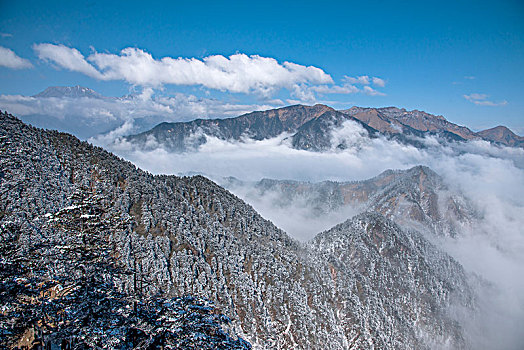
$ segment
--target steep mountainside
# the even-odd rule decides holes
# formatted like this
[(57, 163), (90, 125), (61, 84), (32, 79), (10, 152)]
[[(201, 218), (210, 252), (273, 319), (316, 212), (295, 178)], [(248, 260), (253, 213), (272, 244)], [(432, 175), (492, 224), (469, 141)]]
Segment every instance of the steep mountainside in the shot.
[(335, 111), (331, 108), (323, 105), (307, 106), (297, 105), (273, 110), (252, 112), (235, 118), (221, 119), (198, 119), (190, 122), (168, 123), (163, 123), (146, 132), (136, 135), (129, 136), (125, 139), (148, 149), (148, 141), (153, 140), (155, 145), (159, 144), (170, 150), (181, 151), (193, 149), (206, 142), (205, 135), (216, 137), (225, 140), (238, 140), (243, 136), (247, 136), (256, 140), (261, 140), (277, 136), (285, 132), (292, 132), (308, 121), (317, 117), (328, 111)]
[(376, 108), (353, 107), (340, 112), (348, 114), (385, 134), (411, 134), (416, 135), (413, 130), (431, 134), (437, 134), (450, 140), (459, 141), (475, 139), (480, 139), (501, 144), (512, 147), (524, 147), (524, 138), (515, 134), (505, 126), (499, 126), (475, 133), (466, 127), (457, 125), (448, 121), (443, 117), (416, 110), (410, 111), (394, 107)]
[[(380, 214), (363, 214), (322, 234), (308, 245), (299, 244), (229, 192), (204, 177), (153, 176), (110, 154), (66, 134), (32, 128), (3, 112), (0, 116), (1, 163), (0, 176), (0, 227), (3, 265), (25, 264), (28, 258), (34, 265), (17, 276), (2, 277), (1, 304), (2, 310), (2, 334), (11, 334), (28, 311), (11, 310), (13, 295), (28, 295), (27, 303), (32, 305), (42, 286), (49, 286), (51, 295), (58, 295), (56, 308), (27, 321), (33, 330), (45, 328), (49, 336), (69, 330), (77, 332), (75, 317), (62, 317), (67, 300), (76, 300), (83, 305), (100, 310), (100, 299), (113, 303), (114, 321), (143, 323), (138, 316), (129, 320), (129, 308), (142, 310), (148, 323), (148, 331), (187, 338), (214, 341), (239, 347), (248, 346), (234, 337), (198, 331), (206, 319), (216, 328), (221, 321), (210, 319), (205, 299), (215, 302), (217, 310), (233, 320), (231, 331), (250, 341), (255, 348), (280, 349), (331, 349), (392, 348), (429, 349), (437, 343), (460, 349), (468, 345), (463, 330), (449, 311), (454, 305), (473, 309), (473, 298), (461, 266), (414, 231), (404, 231)], [(177, 328), (181, 321), (174, 315), (161, 313), (176, 326), (168, 329), (153, 328), (159, 322), (149, 316), (149, 311), (161, 309), (170, 302), (183, 314), (189, 310), (199, 309), (185, 331)], [(107, 331), (95, 320), (85, 319), (102, 338)], [(91, 287), (74, 287), (86, 276), (96, 276)], [(191, 294), (197, 299), (151, 299), (147, 298), (171, 298)], [(28, 292), (18, 292), (13, 283), (28, 288)], [(144, 302), (132, 302), (138, 295)], [(76, 291), (67, 295), (67, 287)], [(68, 280), (63, 276), (71, 270)]]
[(440, 134), (451, 139), (459, 140), (463, 140), (475, 138), (475, 133), (465, 127), (454, 124), (446, 120), (444, 117), (432, 115), (428, 113), (416, 110), (410, 111), (393, 107), (379, 108), (371, 108), (353, 107), (342, 112), (362, 121), (367, 124), (384, 133), (403, 133), (412, 131), (413, 129), (419, 131)]
[(503, 144), (507, 146), (520, 147), (524, 147), (524, 137), (519, 136), (515, 134), (505, 126), (499, 126), (478, 132), (477, 135), (481, 137), (482, 139), (491, 141)]
[(392, 181), (371, 195), (367, 203), (367, 210), (380, 213), (392, 219), (404, 227), (410, 227), (418, 229), (423, 228), (440, 235), (455, 236), (463, 226), (470, 224), (477, 214), (472, 206), (465, 198), (449, 189), (438, 175), (429, 168), (419, 166), (402, 173), (388, 172), (384, 173), (382, 177), (387, 177), (389, 173), (393, 177)]
[[(459, 264), (449, 259), (447, 255), (439, 252), (420, 235), (415, 232), (405, 232), (391, 221), (376, 213), (365, 213), (320, 234), (308, 244), (317, 254), (317, 258), (324, 262), (322, 273), (330, 275), (336, 291), (334, 297), (344, 330), (349, 334), (347, 348), (359, 348), (402, 349), (412, 347), (398, 337), (398, 333), (405, 335), (413, 331), (418, 332), (417, 336), (428, 337), (423, 347), (434, 349), (447, 347), (454, 348), (465, 348), (465, 340), (461, 338), (460, 324), (446, 320), (445, 311), (440, 308), (442, 304), (448, 304), (458, 300), (463, 304), (465, 295), (469, 293), (463, 282), (465, 277)], [(374, 310), (366, 320), (374, 326), (358, 329), (353, 325), (359, 322), (359, 313), (366, 313), (366, 310)], [(401, 314), (408, 316), (398, 322), (390, 322), (387, 315)], [(416, 329), (412, 328), (413, 323), (417, 325)], [(414, 304), (409, 300), (418, 300)]]
[(245, 193), (245, 197), (248, 202), (256, 203), (265, 198), (271, 198), (271, 205), (277, 208), (293, 208), (299, 204), (308, 208), (311, 216), (323, 216), (330, 213), (343, 212), (344, 207), (350, 207), (358, 211), (368, 211), (380, 213), (404, 227), (427, 230), (438, 235), (455, 236), (461, 227), (470, 224), (475, 215), (475, 211), (465, 198), (449, 189), (444, 183), (440, 176), (427, 167), (419, 166), (405, 171), (396, 171), (388, 170), (376, 177), (365, 181), (347, 182), (326, 181), (318, 183), (314, 183), (297, 181), (264, 179), (256, 183), (245, 183), (233, 178), (225, 179), (223, 185), (234, 192), (240, 188), (253, 188)]
[(357, 120), (342, 113), (333, 110), (328, 111), (317, 117), (312, 119), (300, 126), (292, 137), (292, 146), (297, 149), (301, 149), (313, 151), (321, 151), (333, 148), (344, 149), (353, 146), (344, 139), (336, 140), (332, 138), (332, 130), (341, 128), (345, 122), (352, 121), (362, 128), (370, 137), (378, 137), (378, 131)]

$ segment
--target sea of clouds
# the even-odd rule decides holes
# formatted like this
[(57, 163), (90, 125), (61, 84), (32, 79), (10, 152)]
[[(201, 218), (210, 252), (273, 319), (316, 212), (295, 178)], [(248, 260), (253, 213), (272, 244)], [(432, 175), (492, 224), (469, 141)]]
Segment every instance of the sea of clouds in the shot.
[(417, 165), (426, 165), (441, 175), (450, 189), (459, 192), (472, 202), (479, 214), (480, 219), (455, 238), (440, 238), (432, 241), (460, 262), (468, 272), (486, 282), (479, 285), (479, 300), (482, 316), (468, 317), (465, 322), (476, 348), (491, 348), (495, 343), (499, 349), (513, 349), (524, 343), (524, 337), (521, 332), (524, 326), (524, 226), (524, 149), (498, 146), (479, 140), (462, 143), (447, 143), (435, 137), (420, 140), (427, 147), (419, 148), (383, 138), (369, 138), (364, 130), (357, 123), (347, 122), (341, 128), (333, 131), (332, 140), (345, 140), (350, 147), (344, 150), (334, 148), (325, 152), (313, 152), (291, 148), (290, 134), (283, 134), (275, 138), (259, 141), (248, 139), (229, 141), (208, 137), (206, 143), (193, 152), (171, 153), (160, 146), (150, 151), (144, 151), (120, 138), (107, 136), (90, 139), (96, 143), (131, 161), (141, 168), (157, 174), (204, 174), (219, 183), (227, 184), (223, 177), (234, 177), (242, 181), (242, 185), (228, 186), (231, 191), (248, 202), (265, 217), (297, 239), (304, 241), (359, 212), (360, 208), (346, 207), (319, 217), (314, 215), (311, 207), (305, 201), (298, 201), (292, 205), (279, 206), (279, 192), (271, 191), (261, 195), (250, 185), (264, 178), (318, 182), (326, 180), (349, 181), (368, 179), (388, 169), (408, 169)]
[[(298, 240), (305, 241), (360, 212), (363, 208), (343, 207), (319, 216), (308, 201), (298, 200), (285, 206), (280, 205), (282, 194), (277, 191), (268, 191), (262, 195), (252, 187), (263, 178), (318, 182), (327, 180), (340, 181), (352, 181), (369, 179), (388, 169), (408, 169), (417, 165), (428, 166), (442, 176), (447, 185), (470, 200), (480, 215), (480, 219), (455, 238), (440, 238), (434, 242), (454, 257), (473, 275), (479, 276), (485, 283), (480, 284), (478, 290), (482, 316), (465, 318), (476, 349), (518, 349), (524, 341), (521, 331), (524, 327), (524, 225), (524, 149), (498, 146), (479, 140), (462, 143), (447, 143), (435, 137), (419, 139), (426, 147), (419, 148), (383, 138), (369, 138), (365, 130), (355, 123), (347, 122), (330, 135), (335, 145), (343, 141), (349, 148), (342, 150), (335, 147), (324, 152), (314, 152), (294, 149), (291, 145), (291, 134), (283, 134), (271, 139), (257, 141), (246, 138), (239, 141), (229, 141), (207, 136), (206, 143), (193, 152), (173, 153), (156, 144), (153, 150), (145, 151), (126, 141), (122, 136), (137, 133), (163, 121), (181, 121), (204, 117), (222, 117), (234, 116), (256, 109), (269, 109), (270, 105), (244, 105), (182, 94), (167, 96), (155, 96), (152, 90), (145, 89), (139, 94), (118, 98), (44, 98), (13, 95), (0, 95), (0, 106), (8, 111), (37, 126), (71, 132), (132, 162), (141, 168), (155, 174), (203, 174), (221, 184), (253, 206), (259, 213)], [(241, 180), (234, 185), (224, 179), (231, 176)]]

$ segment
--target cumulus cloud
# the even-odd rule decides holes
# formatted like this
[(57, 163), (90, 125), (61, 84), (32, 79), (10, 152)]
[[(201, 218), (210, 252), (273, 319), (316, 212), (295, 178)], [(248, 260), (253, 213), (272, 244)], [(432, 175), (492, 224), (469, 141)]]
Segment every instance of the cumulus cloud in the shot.
[(345, 76), (344, 79), (345, 81), (351, 84), (369, 85), (370, 84), (370, 80), (369, 76), (365, 75), (356, 77)]
[(486, 106), (503, 106), (509, 103), (505, 100), (498, 102), (496, 102), (488, 100), (489, 95), (485, 94), (475, 93), (473, 93), (469, 95), (463, 95), (464, 98), (469, 101), (477, 105)]
[(385, 96), (386, 94), (376, 90), (369, 86), (365, 86), (363, 87), (363, 91), (366, 95), (375, 96)]
[(373, 77), (372, 79), (373, 85), (380, 87), (385, 87), (386, 83), (383, 79), (377, 77)]
[(361, 85), (371, 85), (371, 84), (378, 87), (385, 87), (386, 83), (386, 81), (378, 77), (370, 77), (366, 75), (361, 76), (353, 77), (348, 76), (344, 76), (343, 80), (348, 83), (350, 84)]
[(268, 100), (282, 89), (288, 90), (292, 97), (302, 102), (313, 103), (317, 100), (316, 94), (347, 94), (362, 92), (371, 95), (382, 95), (378, 92), (370, 94), (368, 89), (360, 89), (353, 85), (374, 85), (378, 87), (385, 87), (385, 81), (379, 77), (360, 76), (355, 78), (345, 77), (342, 85), (337, 85), (331, 76), (318, 67), (301, 65), (291, 62), (279, 62), (273, 58), (239, 53), (230, 56), (214, 55), (200, 59), (194, 58), (171, 57), (155, 58), (149, 53), (138, 48), (125, 48), (117, 54), (93, 52), (86, 57), (76, 49), (61, 45), (43, 43), (32, 46), (42, 61), (52, 62), (56, 67), (78, 72), (100, 80), (118, 80), (125, 81), (133, 85), (156, 87), (168, 84), (174, 85), (199, 86), (209, 89), (234, 93), (255, 94)]
[(102, 53), (94, 52), (86, 58), (77, 49), (55, 44), (44, 43), (33, 46), (40, 59), (52, 62), (58, 66), (70, 70), (79, 72), (100, 80), (122, 80), (134, 85), (153, 86), (159, 86), (164, 84), (183, 85), (199, 85), (207, 88), (238, 93), (257, 93), (267, 97), (282, 88), (291, 88), (298, 84), (333, 84), (333, 78), (318, 67), (301, 65), (291, 62), (280, 63), (273, 58), (239, 53), (227, 57), (220, 55), (207, 56), (202, 59), (192, 58), (180, 58), (165, 57), (156, 59), (149, 53), (137, 48), (125, 48), (118, 54)]
[(297, 98), (296, 103), (306, 103), (312, 104), (316, 102), (316, 96), (311, 88), (303, 84), (295, 84), (291, 92), (291, 96)]
[(338, 85), (331, 85), (333, 86), (325, 85), (320, 85), (311, 87), (311, 90), (323, 94), (349, 94), (356, 93), (360, 91), (356, 86), (349, 84), (345, 84), (340, 86)]
[(0, 66), (1, 66), (13, 69), (22, 69), (29, 68), (34, 67), (29, 60), (19, 57), (15, 52), (10, 49), (0, 46)]
[[(317, 101), (316, 94), (324, 95), (327, 94), (349, 94), (362, 93), (371, 96), (385, 96), (386, 94), (375, 89), (370, 86), (371, 82), (374, 86), (385, 87), (385, 81), (376, 77), (361, 76), (354, 78), (345, 76), (342, 85), (320, 85), (308, 86), (303, 84), (299, 85), (295, 85), (291, 95), (298, 100), (288, 100), (289, 103), (316, 103)], [(360, 84), (360, 87), (355, 86)]]
[(97, 69), (87, 62), (84, 56), (76, 49), (67, 47), (63, 45), (58, 45), (45, 43), (43, 44), (37, 44), (33, 45), (33, 49), (35, 50), (40, 60), (42, 60), (51, 62), (62, 68), (72, 71), (79, 72), (97, 79), (104, 79), (104, 77)]
[(344, 84), (340, 85), (326, 85), (306, 86), (302, 86), (301, 89), (302, 94), (298, 94), (295, 92), (294, 96), (305, 102), (315, 102), (310, 99), (302, 99), (300, 95), (304, 95), (303, 91), (308, 91), (310, 96), (315, 96), (313, 92), (321, 94), (345, 94), (362, 93), (371, 96), (385, 96), (386, 94), (375, 89), (370, 86), (371, 85), (378, 87), (385, 87), (386, 83), (383, 79), (376, 77), (370, 77), (365, 75), (354, 77), (344, 76), (342, 80)]

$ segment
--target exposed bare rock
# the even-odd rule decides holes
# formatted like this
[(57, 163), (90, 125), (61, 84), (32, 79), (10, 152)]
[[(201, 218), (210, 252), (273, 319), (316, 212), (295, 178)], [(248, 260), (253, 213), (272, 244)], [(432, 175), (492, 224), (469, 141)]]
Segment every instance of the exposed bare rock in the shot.
[(410, 111), (394, 107), (376, 108), (351, 107), (350, 109), (342, 111), (358, 119), (384, 133), (410, 133), (413, 129), (418, 131), (439, 134), (447, 138), (457, 140), (468, 140), (476, 137), (475, 133), (466, 127), (457, 125), (448, 121), (442, 116), (437, 116), (421, 111), (416, 110)]
[(484, 130), (477, 133), (476, 135), (480, 136), (482, 139), (502, 144), (507, 146), (518, 147), (524, 147), (524, 137), (515, 134), (511, 130), (504, 126), (498, 126), (493, 128)]

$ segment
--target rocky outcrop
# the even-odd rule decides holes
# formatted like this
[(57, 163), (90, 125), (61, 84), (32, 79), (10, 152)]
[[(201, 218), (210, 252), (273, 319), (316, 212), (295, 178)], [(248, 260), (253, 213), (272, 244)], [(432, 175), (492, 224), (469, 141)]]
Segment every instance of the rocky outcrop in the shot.
[(508, 146), (515, 147), (524, 147), (524, 137), (515, 134), (511, 130), (504, 126), (498, 126), (493, 128), (484, 130), (475, 134), (483, 139)]

